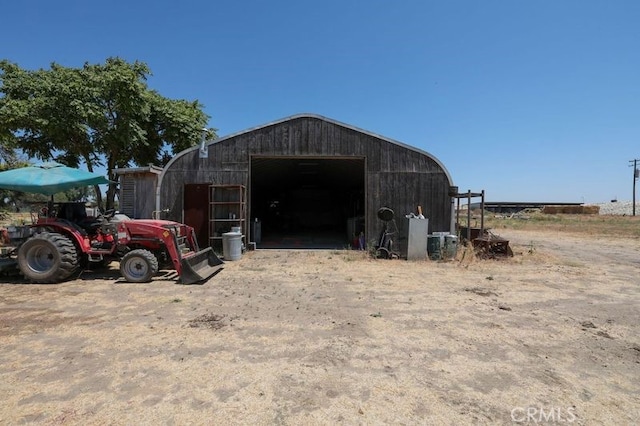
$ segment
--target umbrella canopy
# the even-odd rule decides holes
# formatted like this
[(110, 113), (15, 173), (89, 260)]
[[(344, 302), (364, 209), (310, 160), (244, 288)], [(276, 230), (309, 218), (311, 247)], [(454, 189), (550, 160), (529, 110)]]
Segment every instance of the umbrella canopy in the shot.
[(56, 163), (47, 163), (40, 165), (21, 168), (0, 172), (0, 188), (24, 192), (51, 195), (73, 188), (94, 185), (111, 183), (104, 176), (94, 173), (61, 165)]

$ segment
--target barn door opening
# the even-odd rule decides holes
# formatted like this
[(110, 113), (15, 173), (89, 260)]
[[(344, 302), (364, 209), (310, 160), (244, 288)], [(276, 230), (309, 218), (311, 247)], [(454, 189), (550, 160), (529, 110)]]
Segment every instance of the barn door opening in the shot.
[(256, 246), (260, 248), (343, 249), (357, 242), (359, 234), (364, 231), (365, 191), (365, 158), (301, 157), (256, 157), (251, 157), (251, 174), (250, 203), (252, 225), (259, 225), (260, 233), (253, 232), (253, 236), (259, 236)]

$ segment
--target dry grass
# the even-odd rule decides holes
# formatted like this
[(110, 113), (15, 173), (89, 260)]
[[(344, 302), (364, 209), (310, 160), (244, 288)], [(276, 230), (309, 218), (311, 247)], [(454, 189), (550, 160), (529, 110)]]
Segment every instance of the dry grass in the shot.
[(549, 214), (535, 213), (528, 215), (526, 220), (518, 217), (502, 219), (496, 217), (491, 213), (485, 213), (485, 226), (494, 230), (499, 233), (503, 230), (513, 229), (518, 230), (543, 231), (552, 231), (582, 235), (603, 236), (622, 238), (640, 238), (640, 216), (620, 216), (598, 215), (566, 214)]
[[(640, 291), (635, 280), (640, 239), (592, 238), (580, 232), (608, 235), (637, 227), (636, 218), (551, 217), (502, 220), (488, 217), (488, 225), (513, 243), (514, 257), (496, 261), (475, 258), (472, 248), (461, 246), (455, 261), (372, 260), (367, 251), (258, 250), (246, 253), (240, 260), (226, 263), (223, 271), (201, 286), (182, 286), (163, 275), (145, 284), (130, 284), (117, 279), (117, 265), (113, 275), (89, 271), (77, 279), (53, 286), (9, 281), (0, 286), (0, 424), (213, 424), (514, 424), (513, 410), (573, 410), (577, 424), (640, 424), (638, 374), (640, 355), (637, 320)], [(563, 226), (566, 232), (546, 232)]]

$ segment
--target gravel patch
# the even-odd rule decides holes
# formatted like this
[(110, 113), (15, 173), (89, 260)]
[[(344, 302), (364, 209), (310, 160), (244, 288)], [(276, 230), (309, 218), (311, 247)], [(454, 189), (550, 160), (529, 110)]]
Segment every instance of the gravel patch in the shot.
[[(633, 201), (617, 201), (619, 202), (595, 203), (590, 205), (600, 206), (599, 215), (633, 215)], [(640, 203), (636, 202), (636, 214), (640, 216)]]

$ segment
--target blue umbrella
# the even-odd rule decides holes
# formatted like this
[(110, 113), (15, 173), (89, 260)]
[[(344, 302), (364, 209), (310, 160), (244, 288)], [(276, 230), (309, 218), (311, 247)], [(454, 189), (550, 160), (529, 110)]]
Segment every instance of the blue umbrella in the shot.
[(73, 188), (87, 186), (111, 183), (104, 176), (94, 173), (78, 169), (68, 167), (57, 163), (44, 163), (46, 164), (21, 168), (0, 172), (0, 188), (24, 192), (51, 195)]

